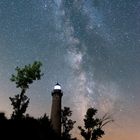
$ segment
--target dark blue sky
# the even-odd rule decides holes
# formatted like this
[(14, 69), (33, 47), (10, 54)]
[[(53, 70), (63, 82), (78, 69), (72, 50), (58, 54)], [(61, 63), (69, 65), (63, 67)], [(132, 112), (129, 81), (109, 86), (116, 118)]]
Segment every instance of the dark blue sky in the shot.
[[(55, 83), (59, 81), (64, 92), (63, 103), (66, 106), (71, 106), (74, 117), (78, 123), (78, 118), (82, 118), (88, 106), (95, 106), (102, 112), (110, 112), (116, 120), (116, 125), (112, 126), (112, 128), (120, 129), (116, 132), (112, 131), (113, 135), (119, 135), (119, 132), (125, 127), (124, 120), (127, 121), (127, 130), (123, 133), (129, 133), (130, 128), (138, 128), (140, 123), (138, 117), (140, 114), (140, 105), (139, 101), (140, 97), (140, 38), (140, 0), (55, 0), (1, 0), (0, 3), (0, 110), (5, 112), (9, 115), (12, 111), (8, 97), (18, 93), (15, 85), (9, 80), (16, 66), (23, 66), (37, 60), (41, 61), (43, 64), (42, 70), (44, 74), (42, 80), (34, 83), (28, 91), (28, 94), (31, 99), (30, 106), (28, 112), (35, 116), (39, 116), (46, 112), (50, 112), (51, 102), (51, 91)], [(127, 138), (128, 137), (123, 136), (118, 139), (120, 140)], [(110, 138), (111, 132), (109, 133), (108, 139)], [(135, 135), (136, 140), (139, 136)], [(77, 115), (82, 116), (77, 118)], [(136, 121), (132, 120), (133, 117)]]

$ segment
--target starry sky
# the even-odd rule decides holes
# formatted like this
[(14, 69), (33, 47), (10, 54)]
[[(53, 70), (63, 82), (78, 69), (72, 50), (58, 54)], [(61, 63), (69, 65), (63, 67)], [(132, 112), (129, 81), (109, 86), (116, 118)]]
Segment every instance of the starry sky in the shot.
[[(4, 111), (8, 117), (12, 112), (12, 107), (10, 103), (9, 97), (19, 93), (20, 89), (16, 89), (16, 85), (10, 81), (11, 74), (15, 73), (15, 67), (17, 66), (22, 67), (27, 64), (32, 63), (36, 60), (43, 62), (42, 71), (44, 75), (40, 81), (35, 81), (27, 92), (27, 94), (31, 99), (29, 107), (27, 112), (33, 116), (38, 117), (47, 112), (49, 116), (51, 105), (51, 92), (57, 81), (61, 84), (64, 93), (63, 98), (63, 106), (69, 106), (73, 112), (73, 119), (77, 120), (77, 125), (82, 124), (82, 120), (87, 108), (90, 107), (96, 107), (99, 111), (97, 112), (101, 115), (107, 112), (111, 114), (115, 121), (114, 123), (109, 125), (105, 128), (106, 134), (102, 140), (127, 140), (132, 139), (139, 140), (140, 136), (139, 132), (140, 128), (140, 93), (140, 33), (140, 0), (19, 0), (0, 0), (0, 111)], [(79, 133), (76, 129), (74, 133)]]

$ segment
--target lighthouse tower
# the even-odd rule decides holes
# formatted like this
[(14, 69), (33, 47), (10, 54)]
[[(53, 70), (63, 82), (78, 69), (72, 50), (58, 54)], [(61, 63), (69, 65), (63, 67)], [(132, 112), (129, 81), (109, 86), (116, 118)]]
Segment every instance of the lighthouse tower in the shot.
[(51, 116), (51, 123), (53, 128), (57, 135), (61, 136), (61, 98), (63, 95), (62, 91), (61, 90), (61, 86), (57, 83), (54, 87), (53, 91), (52, 92), (52, 101)]

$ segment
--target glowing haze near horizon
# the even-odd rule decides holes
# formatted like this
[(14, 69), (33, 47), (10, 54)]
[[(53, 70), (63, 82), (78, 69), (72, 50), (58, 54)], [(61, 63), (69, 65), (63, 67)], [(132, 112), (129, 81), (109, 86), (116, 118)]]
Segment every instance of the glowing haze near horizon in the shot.
[(107, 112), (113, 116), (115, 122), (106, 127), (106, 134), (103, 140), (125, 140), (132, 139), (139, 140), (140, 138), (139, 132), (140, 126), (140, 93), (140, 33), (140, 0), (54, 0), (0, 0), (0, 110), (5, 112), (8, 116), (13, 112), (8, 97), (13, 96), (19, 92), (14, 83), (10, 83), (11, 74), (15, 72), (15, 67), (18, 66), (22, 67), (27, 64), (32, 63), (36, 60), (41, 61), (43, 64), (42, 70), (44, 74), (41, 80), (33, 83), (27, 93), (31, 99), (28, 111), (33, 116), (38, 117), (42, 115), (46, 112), (49, 114), (51, 106), (51, 92), (57, 81), (61, 84), (64, 93), (63, 98), (63, 106), (70, 106), (71, 110), (73, 110), (73, 119), (77, 120), (77, 125), (81, 123), (84, 115), (88, 107), (96, 107), (101, 115)]

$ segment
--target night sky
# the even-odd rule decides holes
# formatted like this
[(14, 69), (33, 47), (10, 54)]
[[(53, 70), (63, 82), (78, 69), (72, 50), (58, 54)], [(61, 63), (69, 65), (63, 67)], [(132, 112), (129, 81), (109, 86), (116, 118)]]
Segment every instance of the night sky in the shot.
[[(22, 67), (27, 64), (32, 63), (36, 60), (43, 62), (42, 71), (44, 75), (40, 81), (37, 81), (32, 84), (26, 94), (31, 98), (28, 110), (27, 112), (36, 117), (43, 115), (46, 111), (49, 116), (51, 105), (51, 92), (57, 81), (61, 84), (64, 93), (63, 96), (63, 106), (69, 106), (73, 112), (73, 119), (77, 120), (77, 125), (81, 124), (84, 115), (88, 107), (96, 107), (99, 111), (98, 113), (101, 115), (107, 112), (113, 116), (115, 122), (106, 126), (106, 134), (103, 140), (139, 140), (140, 136), (139, 132), (140, 128), (140, 92), (140, 1), (138, 0), (0, 0), (0, 111), (4, 111), (8, 117), (12, 112), (12, 107), (10, 104), (9, 96), (13, 96), (21, 90), (16, 89), (16, 85), (10, 81), (11, 74), (15, 73), (15, 67), (17, 66)], [(77, 129), (75, 133), (79, 132)]]

